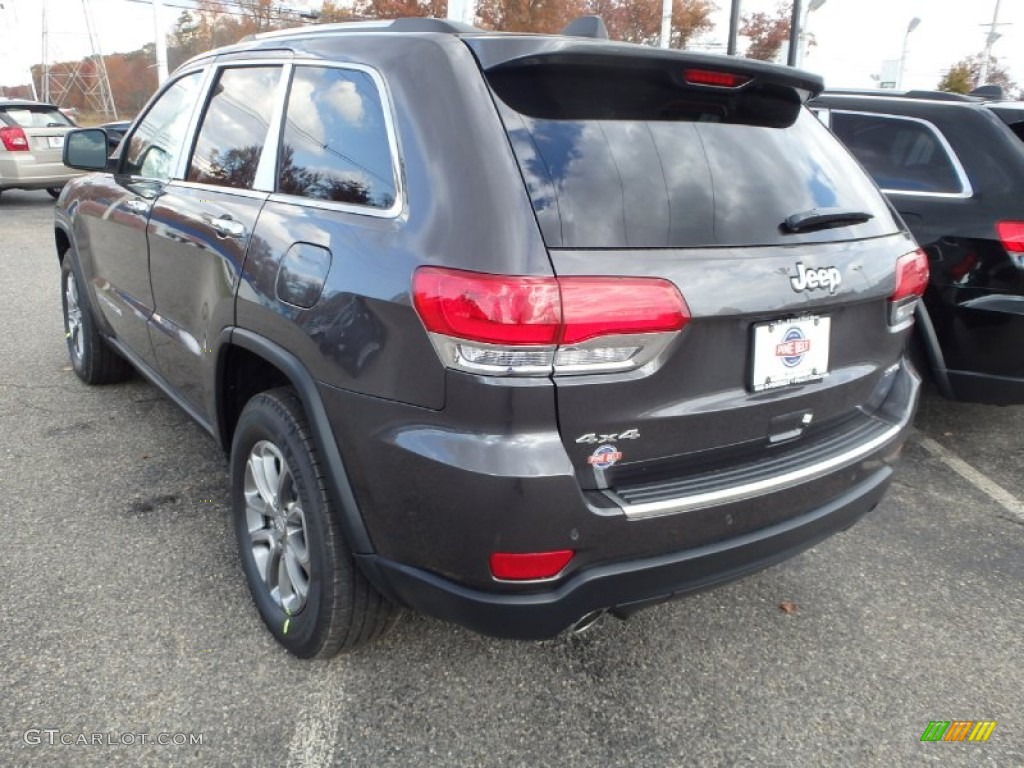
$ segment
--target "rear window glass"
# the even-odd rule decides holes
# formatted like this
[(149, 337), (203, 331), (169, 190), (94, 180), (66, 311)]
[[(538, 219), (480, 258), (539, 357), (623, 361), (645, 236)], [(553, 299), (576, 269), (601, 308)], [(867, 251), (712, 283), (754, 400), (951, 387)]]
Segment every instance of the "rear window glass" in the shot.
[(883, 190), (897, 192), (943, 194), (964, 194), (965, 187), (954, 161), (935, 128), (927, 122), (900, 117), (846, 112), (832, 110), (830, 127), (860, 161)]
[(74, 125), (66, 116), (57, 109), (49, 107), (11, 107), (0, 111), (0, 117), (9, 124), (24, 128), (69, 127)]
[[(898, 225), (877, 188), (823, 125), (800, 104), (795, 92), (769, 84), (741, 92), (685, 89), (668, 84), (646, 85), (609, 68), (600, 68), (602, 78), (574, 79), (583, 89), (564, 89), (574, 78), (534, 78), (532, 92), (504, 72), (491, 71), (487, 76), (499, 101), (499, 109), (549, 247), (596, 248), (795, 244), (877, 236), (898, 231)], [(815, 208), (838, 208), (869, 213), (873, 218), (865, 224), (798, 234), (784, 234), (780, 226), (789, 216)]]

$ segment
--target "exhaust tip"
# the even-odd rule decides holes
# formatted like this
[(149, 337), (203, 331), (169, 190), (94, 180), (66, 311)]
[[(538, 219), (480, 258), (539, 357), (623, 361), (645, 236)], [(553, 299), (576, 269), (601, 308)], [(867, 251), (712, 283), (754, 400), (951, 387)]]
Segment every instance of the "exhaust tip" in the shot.
[(569, 633), (573, 635), (580, 635), (597, 624), (606, 612), (604, 609), (593, 611), (584, 615), (569, 627)]

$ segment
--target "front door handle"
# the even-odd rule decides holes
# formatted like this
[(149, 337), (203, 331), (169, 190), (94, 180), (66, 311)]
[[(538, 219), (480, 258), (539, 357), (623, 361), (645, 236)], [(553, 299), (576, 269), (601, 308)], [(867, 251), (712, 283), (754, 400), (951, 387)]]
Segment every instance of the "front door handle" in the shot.
[(211, 227), (222, 237), (240, 238), (245, 235), (245, 227), (242, 223), (225, 216), (211, 220)]
[(150, 207), (150, 202), (140, 199), (130, 199), (124, 203), (125, 208), (134, 213), (142, 215), (148, 214)]

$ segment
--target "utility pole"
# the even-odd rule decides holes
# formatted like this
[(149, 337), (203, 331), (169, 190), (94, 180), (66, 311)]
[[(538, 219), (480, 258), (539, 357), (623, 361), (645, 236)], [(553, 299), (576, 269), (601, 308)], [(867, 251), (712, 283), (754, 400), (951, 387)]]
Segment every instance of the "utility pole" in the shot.
[(42, 48), (41, 79), (42, 101), (51, 104), (49, 84), (49, 66), (48, 41), (47, 0), (42, 0)]
[(733, 56), (737, 54), (737, 39), (740, 22), (741, 0), (732, 0), (731, 4), (728, 36), (727, 45), (727, 55)]
[(660, 47), (666, 49), (670, 47), (671, 39), (671, 28), (673, 9), (673, 0), (663, 0), (662, 5), (662, 14), (660, 36)]
[(155, 51), (158, 81), (158, 86), (163, 84), (168, 76), (168, 69), (166, 43), (166, 36), (163, 23), (163, 9), (162, 0), (152, 0), (154, 30), (155, 40)]
[(998, 19), (1001, 0), (996, 0), (992, 21), (986, 39), (986, 44), (982, 55), (977, 86), (985, 85), (988, 75), (990, 65), (991, 51), (993, 44), (1000, 36), (995, 30), (999, 26)]

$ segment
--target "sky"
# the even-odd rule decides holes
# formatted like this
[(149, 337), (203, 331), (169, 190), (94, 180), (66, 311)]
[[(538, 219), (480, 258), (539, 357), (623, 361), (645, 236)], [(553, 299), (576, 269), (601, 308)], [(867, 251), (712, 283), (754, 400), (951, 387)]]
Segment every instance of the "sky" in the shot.
[[(983, 49), (996, 0), (827, 0), (821, 8), (809, 14), (806, 28), (818, 43), (810, 48), (802, 66), (824, 76), (828, 87), (878, 87), (872, 76), (882, 75), (884, 60), (899, 60), (907, 28), (913, 17), (922, 21), (909, 36), (903, 86), (907, 88), (934, 88), (950, 65)], [(15, 85), (28, 82), (28, 66), (41, 60), (43, 0), (0, 0), (0, 85)], [(102, 53), (133, 50), (154, 39), (153, 11), (146, 3), (133, 0), (89, 0)], [(90, 52), (82, 0), (45, 0), (48, 16), (50, 60), (77, 58)], [(992, 52), (1020, 85), (1024, 86), (1024, 0), (1001, 0), (999, 37)], [(716, 0), (719, 10), (714, 14), (715, 30), (699, 39), (695, 46), (724, 52), (728, 29), (729, 0)], [(742, 0), (742, 12), (772, 11), (779, 0)], [(182, 9), (167, 7), (164, 13), (168, 30)], [(293, 0), (287, 4), (294, 7), (319, 7), (319, 0)], [(187, 5), (189, 0), (164, 0), (167, 5)]]

